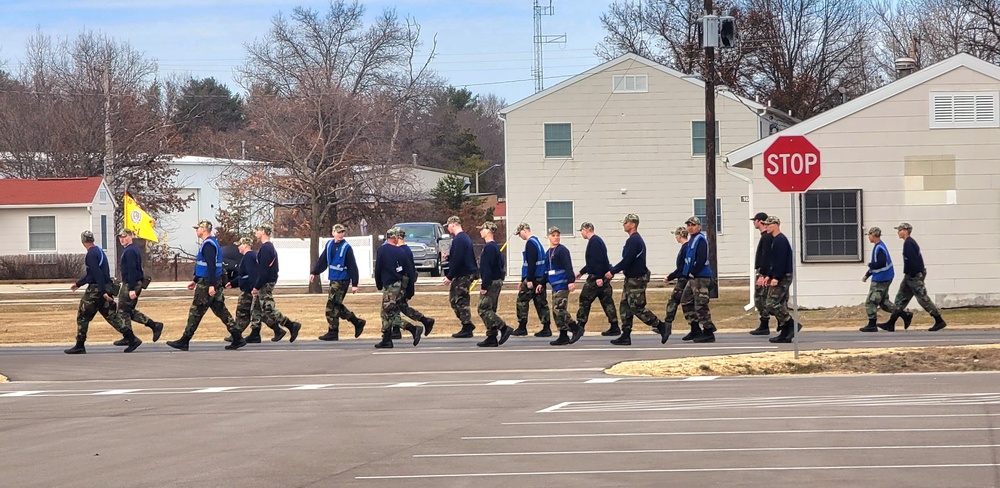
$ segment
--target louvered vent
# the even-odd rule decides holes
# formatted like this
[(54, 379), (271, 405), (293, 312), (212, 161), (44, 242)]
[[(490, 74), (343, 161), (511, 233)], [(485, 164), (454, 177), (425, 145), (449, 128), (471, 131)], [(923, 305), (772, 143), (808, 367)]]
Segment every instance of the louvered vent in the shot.
[(931, 93), (931, 128), (981, 128), (1000, 127), (1000, 92), (954, 92), (950, 93)]

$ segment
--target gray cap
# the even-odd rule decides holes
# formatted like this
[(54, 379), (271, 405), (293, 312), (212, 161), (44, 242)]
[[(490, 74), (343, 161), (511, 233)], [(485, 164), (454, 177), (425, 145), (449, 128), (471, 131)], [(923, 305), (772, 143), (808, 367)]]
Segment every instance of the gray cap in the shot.
[(881, 237), (882, 232), (880, 228), (874, 226), (869, 229), (868, 233), (869, 235), (873, 235), (877, 237)]
[(238, 245), (241, 245), (252, 246), (254, 242), (254, 238), (248, 237), (243, 237), (238, 240)]
[(271, 224), (265, 223), (263, 223), (256, 226), (255, 230), (262, 230), (266, 234), (270, 236), (273, 232), (273, 228)]
[(900, 225), (894, 228), (897, 230), (904, 230), (910, 232), (911, 232), (913, 228), (911, 224), (905, 222), (900, 224), (898, 224)]
[(387, 236), (388, 237), (401, 238), (405, 238), (406, 233), (401, 227), (395, 226), (388, 231)]
[(81, 233), (81, 242), (94, 242), (95, 238), (93, 232), (89, 230), (86, 230)]
[(126, 229), (124, 228), (117, 233), (118, 237), (134, 237), (136, 233), (130, 229)]
[(448, 224), (461, 224), (461, 220), (460, 217), (456, 216), (453, 215), (448, 218), (446, 222)]
[(211, 231), (212, 229), (212, 222), (206, 219), (204, 220), (199, 221), (197, 225), (196, 225), (192, 227), (196, 229), (201, 228)]
[(631, 222), (637, 224), (639, 224), (639, 217), (637, 214), (633, 213), (628, 213), (621, 221), (621, 223)]
[(702, 225), (701, 222), (700, 218), (696, 216), (690, 216), (685, 222), (686, 225)]
[(556, 226), (550, 226), (547, 231), (547, 235), (550, 235), (554, 233), (557, 233), (561, 235), (561, 233), (560, 229)]
[(583, 222), (578, 230), (583, 230), (594, 231), (594, 227), (593, 223), (589, 222)]
[(678, 227), (674, 230), (673, 234), (680, 237), (684, 238), (688, 237), (688, 233), (685, 227)]
[(530, 231), (531, 229), (529, 224), (525, 222), (521, 222), (516, 228), (516, 229), (515, 233), (519, 234), (520, 232), (524, 230), (528, 230)]
[(345, 226), (341, 224), (335, 224), (332, 229), (333, 233), (346, 232), (346, 226)]
[(491, 221), (487, 221), (478, 227), (481, 229), (485, 229), (490, 231), (491, 232), (496, 232), (497, 228), (497, 226), (495, 222)]

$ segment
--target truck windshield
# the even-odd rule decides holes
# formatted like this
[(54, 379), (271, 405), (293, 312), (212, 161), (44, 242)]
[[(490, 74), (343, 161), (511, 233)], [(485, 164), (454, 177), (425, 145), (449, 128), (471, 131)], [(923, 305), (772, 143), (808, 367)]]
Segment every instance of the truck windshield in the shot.
[(433, 226), (428, 225), (426, 226), (404, 226), (406, 225), (400, 227), (406, 232), (406, 239), (434, 239)]

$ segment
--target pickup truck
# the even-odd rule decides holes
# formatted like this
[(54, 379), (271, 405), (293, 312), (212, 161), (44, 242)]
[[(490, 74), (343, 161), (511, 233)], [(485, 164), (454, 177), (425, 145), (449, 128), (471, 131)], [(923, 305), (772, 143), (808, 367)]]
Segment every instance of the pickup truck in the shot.
[(405, 242), (414, 254), (415, 265), (418, 271), (429, 271), (432, 277), (442, 276), (447, 268), (447, 263), (442, 258), (442, 254), (446, 255), (450, 249), (452, 238), (443, 225), (433, 222), (408, 222), (395, 224), (394, 227), (401, 227), (406, 233)]

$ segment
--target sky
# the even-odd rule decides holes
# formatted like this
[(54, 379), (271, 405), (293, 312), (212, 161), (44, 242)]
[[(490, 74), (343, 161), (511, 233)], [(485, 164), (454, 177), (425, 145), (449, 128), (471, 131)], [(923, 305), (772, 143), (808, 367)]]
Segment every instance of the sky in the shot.
[[(55, 38), (71, 38), (88, 29), (125, 41), (158, 63), (160, 75), (178, 73), (199, 78), (214, 77), (238, 92), (242, 91), (233, 80), (233, 69), (245, 60), (245, 44), (265, 35), (274, 16), (300, 5), (323, 12), (329, 8), (329, 1), (305, 0), (0, 0), (0, 69), (16, 72), (25, 50), (25, 41), (37, 31)], [(435, 35), (437, 46), (431, 68), (456, 87), (466, 87), (477, 94), (493, 93), (512, 103), (533, 94), (533, 0), (363, 0), (369, 19), (392, 7), (401, 18), (408, 16), (420, 23), (424, 57), (428, 54)], [(612, 0), (553, 0), (554, 15), (543, 17), (543, 35), (567, 35), (566, 43), (544, 45), (544, 84), (545, 88), (602, 63), (593, 51), (604, 35), (599, 18)]]

